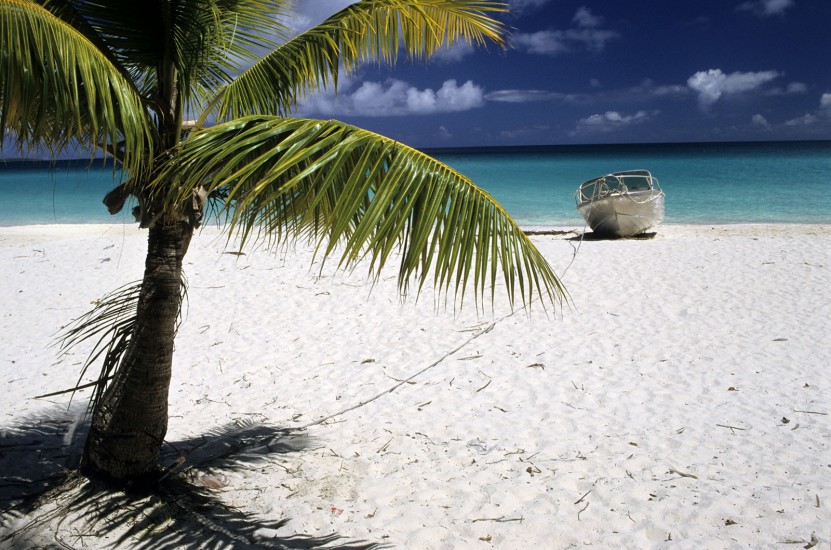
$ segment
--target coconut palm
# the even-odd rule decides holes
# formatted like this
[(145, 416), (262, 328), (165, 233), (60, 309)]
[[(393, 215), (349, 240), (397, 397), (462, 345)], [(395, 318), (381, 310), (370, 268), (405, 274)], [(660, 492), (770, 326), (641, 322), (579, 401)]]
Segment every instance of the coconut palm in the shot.
[(401, 291), (413, 283), (419, 291), (427, 282), (459, 299), (471, 290), (479, 300), (502, 279), (510, 299), (528, 303), (538, 294), (555, 303), (564, 295), (558, 280), (538, 251), (497, 202), (461, 174), (419, 152), (387, 138), (340, 122), (290, 117), (307, 93), (336, 87), (339, 75), (369, 61), (392, 64), (400, 54), (418, 61), (459, 40), (502, 46), (504, 28), (494, 17), (505, 6), (482, 0), (364, 0), (354, 3), (313, 28), (293, 35), (289, 0), (155, 0), (144, 2), (69, 0), (0, 0), (0, 138), (13, 138), (22, 149), (44, 144), (56, 154), (69, 146), (101, 151), (119, 163), (123, 179), (104, 201), (112, 213), (120, 210), (129, 196), (136, 198), (135, 220), (149, 232), (146, 265), (141, 283), (111, 295), (71, 333), (73, 337), (99, 337), (94, 356), (104, 364), (93, 398), (91, 429), (83, 462), (88, 471), (127, 481), (154, 474), (167, 425), (167, 406), (174, 338), (183, 295), (182, 262), (193, 234), (211, 205), (218, 206), (225, 230), (241, 242), (263, 238), (274, 244), (298, 237), (313, 239), (322, 258), (337, 253), (344, 268), (364, 260), (376, 276), (391, 257), (397, 258)]

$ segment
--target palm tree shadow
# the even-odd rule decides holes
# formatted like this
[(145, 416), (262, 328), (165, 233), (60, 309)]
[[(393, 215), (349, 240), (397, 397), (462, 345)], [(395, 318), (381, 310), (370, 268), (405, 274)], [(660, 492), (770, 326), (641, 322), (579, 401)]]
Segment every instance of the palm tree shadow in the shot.
[(208, 482), (201, 486), (190, 481), (189, 470), (208, 468), (225, 471), (242, 470), (270, 455), (299, 452), (310, 447), (310, 438), (304, 433), (267, 426), (251, 421), (241, 421), (213, 430), (207, 435), (167, 444), (163, 450), (161, 463), (171, 465), (152, 487), (131, 491), (109, 486), (106, 482), (85, 477), (78, 471), (88, 425), (82, 412), (63, 409), (54, 409), (24, 420), (9, 428), (0, 428), (0, 471), (4, 472), (0, 485), (0, 547), (28, 548), (57, 546), (68, 547), (102, 544), (135, 548), (282, 548), (293, 550), (317, 548), (372, 549), (383, 545), (358, 541), (347, 542), (337, 534), (318, 536), (284, 533), (288, 518), (270, 520), (254, 516), (227, 504), (210, 491)]

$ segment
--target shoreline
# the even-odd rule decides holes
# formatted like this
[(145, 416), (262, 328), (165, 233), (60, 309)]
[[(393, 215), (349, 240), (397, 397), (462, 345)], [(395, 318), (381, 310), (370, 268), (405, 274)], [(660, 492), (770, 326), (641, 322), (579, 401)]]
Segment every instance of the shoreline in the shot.
[[(401, 303), (393, 269), (371, 286), (360, 268), (346, 274), (312, 263), (311, 249), (299, 243), (271, 252), (250, 246), (242, 256), (226, 254), (225, 239), (209, 225), (187, 255), (188, 302), (176, 346), (168, 441), (180, 445), (235, 421), (302, 430), (308, 446), (235, 469), (205, 466), (191, 470), (193, 484), (213, 477), (224, 480), (214, 495), (227, 505), (264, 519), (290, 518), (287, 531), (318, 536), (330, 533), (404, 548), (609, 546), (614, 547), (756, 548), (816, 538), (822, 548), (831, 542), (831, 383), (829, 334), (831, 330), (831, 224), (661, 225), (650, 240), (574, 240), (572, 235), (531, 237), (562, 278), (572, 300), (565, 308), (546, 312), (538, 304), (514, 314), (499, 293), (495, 305), (477, 313), (472, 300), (461, 310), (435, 302), (430, 289)], [(0, 408), (0, 443), (23, 424), (74, 426), (76, 411), (66, 412), (67, 397), (32, 398), (76, 384), (83, 348), (61, 358), (48, 345), (59, 329), (107, 292), (142, 275), (146, 234), (131, 223), (0, 227), (2, 330), (8, 343), (0, 354), (0, 382), (7, 390)], [(54, 521), (43, 528), (43, 541), (50, 541)], [(9, 454), (0, 458), (0, 468), (14, 467)], [(118, 537), (112, 532), (93, 544), (99, 546)]]
[[(677, 222), (663, 222), (648, 233), (658, 233), (667, 228), (674, 229), (756, 227), (757, 228), (782, 226), (783, 227), (808, 228), (814, 227), (821, 228), (831, 226), (831, 220), (824, 222), (716, 222), (699, 223)], [(41, 223), (0, 225), (0, 231), (28, 228), (44, 228), (48, 227), (69, 228), (111, 228), (115, 227), (133, 228), (140, 231), (136, 222), (126, 222), (93, 222), (89, 223)], [(591, 231), (586, 223), (574, 224), (519, 224), (520, 228), (527, 233), (540, 234), (544, 232), (571, 232), (590, 233)], [(222, 229), (218, 225), (209, 223), (200, 228), (197, 232), (208, 230), (219, 231)]]

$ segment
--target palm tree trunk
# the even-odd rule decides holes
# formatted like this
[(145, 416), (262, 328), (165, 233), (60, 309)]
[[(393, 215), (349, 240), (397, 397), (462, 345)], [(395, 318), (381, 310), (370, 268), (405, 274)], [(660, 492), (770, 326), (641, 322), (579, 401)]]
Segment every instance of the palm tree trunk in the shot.
[(137, 309), (136, 323), (129, 345), (112, 381), (94, 411), (84, 455), (83, 466), (87, 472), (119, 480), (131, 480), (152, 474), (157, 468), (160, 450), (167, 430), (168, 412), (168, 393), (171, 376), (175, 333), (183, 295), (182, 262), (194, 230), (190, 223), (183, 221), (164, 226), (160, 223), (149, 230), (146, 266)]

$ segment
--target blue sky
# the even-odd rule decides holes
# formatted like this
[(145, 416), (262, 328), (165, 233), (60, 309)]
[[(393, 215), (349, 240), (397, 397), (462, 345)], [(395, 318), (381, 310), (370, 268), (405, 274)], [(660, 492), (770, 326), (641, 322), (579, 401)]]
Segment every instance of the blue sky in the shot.
[[(376, 131), (417, 147), (427, 147), (716, 141), (795, 140), (831, 139), (831, 0), (635, 0), (627, 1), (511, 0), (512, 13), (502, 18), (511, 29), (510, 49), (457, 47), (443, 52), (429, 64), (400, 63), (392, 70), (367, 64), (342, 82), (337, 93), (321, 93), (307, 99), (297, 114), (319, 118), (334, 118)], [(311, 24), (349, 4), (349, 0), (300, 0), (301, 24)]]

